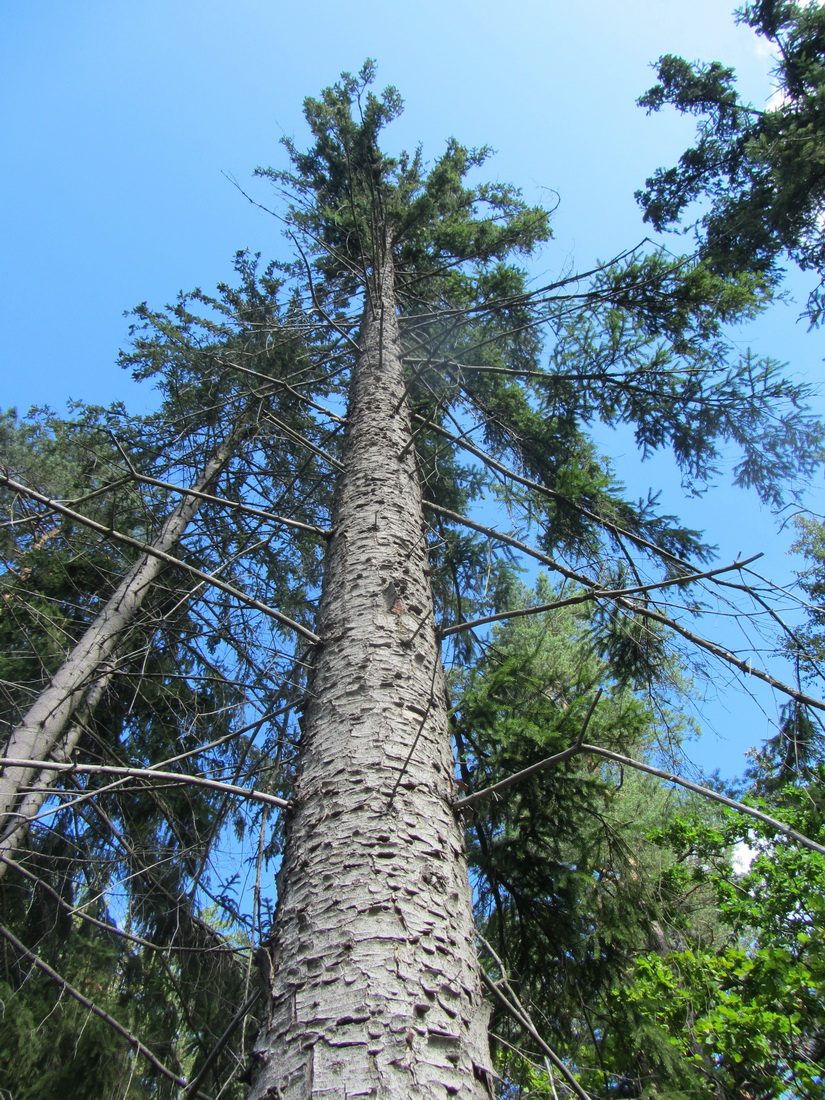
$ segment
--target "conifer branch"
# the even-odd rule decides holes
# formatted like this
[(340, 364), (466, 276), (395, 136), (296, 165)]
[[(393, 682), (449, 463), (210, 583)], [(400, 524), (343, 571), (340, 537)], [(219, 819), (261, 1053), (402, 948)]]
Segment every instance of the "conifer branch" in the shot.
[(342, 424), (346, 424), (346, 418), (310, 398), (282, 379), (275, 379), (265, 373), (240, 364), (235, 360), (224, 360), (217, 356), (216, 361), (225, 368), (239, 371), (244, 374), (262, 380), (269, 381), (275, 386), (282, 388), (293, 397), (335, 422)]
[(821, 855), (825, 855), (825, 845), (820, 844), (778, 819), (744, 803), (682, 777), (604, 748), (579, 741), (565, 750), (541, 761), (489, 787), (454, 801), (453, 808), (458, 811), (478, 802), (549, 766), (560, 763), (580, 754), (594, 755), (654, 776), (667, 782), (679, 785), (692, 792), (762, 822), (803, 846)]
[(50, 498), (0, 473), (0, 485), (35, 500), (59, 514), (64, 515), (110, 539), (133, 548), (146, 555), (157, 558), (196, 577), (200, 580), (234, 597), (246, 605), (274, 619), (314, 644), (322, 640), (311, 631), (292, 620), (275, 609), (221, 580), (213, 574), (208, 573), (177, 558), (81, 514)]
[[(34, 952), (19, 941), (10, 930), (0, 924), (0, 933), (20, 955), (27, 959), (47, 976), (61, 990), (73, 998), (99, 1018), (124, 1039), (139, 1054), (144, 1058), (164, 1077), (183, 1089), (188, 1085), (186, 1079), (179, 1076), (163, 1064), (141, 1040), (77, 989)], [(199, 1092), (195, 1095), (203, 1100), (210, 1100), (205, 1094)]]
[(153, 779), (163, 780), (167, 783), (193, 785), (235, 795), (284, 809), (289, 808), (289, 801), (274, 795), (201, 776), (194, 776), (183, 773), (164, 771), (153, 768), (134, 768), (111, 765), (72, 763), (44, 760), (31, 760), (2, 757), (3, 767), (17, 767), (76, 774), (95, 774), (119, 776), (126, 778)]
[(191, 947), (172, 944), (158, 944), (94, 917), (79, 906), (72, 906), (48, 882), (33, 873), (21, 863), (0, 852), (0, 861), (16, 873), (25, 878), (38, 888), (46, 892), (60, 908), (70, 916), (75, 917), (107, 933), (149, 950), (165, 953), (183, 954), (187, 953), (228, 955), (236, 953), (244, 949), (227, 946), (218, 946), (214, 947), (196, 946)]
[[(629, 613), (659, 623), (743, 673), (756, 678), (798, 702), (825, 712), (825, 702), (785, 683), (727, 650), (722, 646), (694, 632), (668, 616), (648, 606), (637, 604), (619, 596), (615, 602)], [(447, 509), (430, 501), (424, 501), (424, 507), (459, 525), (465, 526), (505, 545), (512, 547), (541, 562), (568, 579), (589, 589), (599, 589), (595, 581), (563, 565), (555, 559), (520, 540)]]
[(273, 423), (283, 432), (286, 437), (321, 458), (334, 468), (340, 471), (342, 467), (340, 462), (334, 457), (315, 445), (303, 435), (267, 410), (262, 415), (262, 419)]
[[(427, 421), (427, 426), (430, 430), (460, 447), (464, 450), (478, 458), (491, 469), (549, 499), (558, 501), (615, 535), (626, 538), (639, 548), (650, 552), (683, 568), (690, 568), (688, 563), (646, 539), (591, 511), (572, 499), (524, 475), (520, 474), (507, 465), (498, 461), (482, 449), (469, 442), (464, 436), (456, 436), (440, 425), (431, 421)], [(424, 420), (417, 414), (413, 414), (415, 420)]]
[(739, 560), (728, 565), (706, 571), (622, 589), (601, 589), (597, 588), (547, 604), (510, 610), (486, 616), (473, 620), (454, 624), (441, 630), (441, 636), (444, 637), (495, 622), (542, 613), (594, 600), (604, 599), (617, 600), (665, 588), (690, 584), (701, 580), (713, 578), (727, 572), (743, 569), (749, 564), (764, 556), (761, 552), (747, 559)]
[(282, 516), (236, 501), (192, 488), (187, 488), (143, 474), (136, 470), (120, 447), (114, 434), (110, 433), (113, 440), (120, 451), (130, 470), (131, 477), (119, 480), (106, 488), (113, 488), (130, 480), (160, 488), (183, 496), (192, 497), (262, 519), (316, 535), (325, 539), (331, 537), (332, 532), (328, 529)]
[(593, 714), (603, 692), (599, 689), (591, 703), (582, 725), (576, 742), (567, 749), (517, 772), (493, 785), (454, 801), (452, 806), (456, 810), (463, 809), (476, 802), (497, 794), (524, 779), (544, 769), (552, 764), (558, 764), (582, 752), (583, 739)]

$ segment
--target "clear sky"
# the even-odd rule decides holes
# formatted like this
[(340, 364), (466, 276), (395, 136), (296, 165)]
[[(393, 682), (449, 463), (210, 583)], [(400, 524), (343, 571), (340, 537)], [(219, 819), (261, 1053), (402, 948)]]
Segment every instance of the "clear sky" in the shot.
[[(121, 398), (137, 409), (152, 402), (114, 363), (127, 334), (126, 310), (144, 300), (159, 307), (182, 289), (208, 288), (230, 275), (233, 252), (245, 246), (268, 257), (284, 251), (277, 222), (246, 203), (230, 179), (270, 202), (267, 186), (250, 178), (256, 164), (282, 164), (281, 135), (302, 135), (301, 101), (372, 56), (379, 64), (379, 82), (396, 84), (408, 106), (388, 140), (436, 155), (448, 136), (498, 150), (491, 172), (523, 187), (527, 200), (556, 204), (555, 241), (540, 260), (550, 276), (611, 257), (647, 235), (632, 195), (657, 166), (672, 164), (691, 139), (692, 123), (669, 115), (647, 117), (634, 101), (654, 80), (649, 64), (665, 51), (735, 66), (745, 93), (760, 105), (771, 96), (770, 59), (750, 29), (734, 25), (731, 0), (512, 0), (508, 6), (486, 0), (317, 0), (303, 4), (262, 0), (0, 0), (0, 203), (3, 213), (0, 235), (0, 407), (48, 404), (60, 411), (70, 397), (103, 404)], [(665, 462), (641, 466), (624, 442), (622, 474), (641, 493), (653, 480), (670, 494), (669, 508), (710, 531), (725, 557), (769, 550), (774, 573), (790, 569), (784, 553), (791, 539), (743, 493), (684, 503)], [(738, 336), (743, 345), (791, 362), (793, 375), (819, 379), (822, 337), (805, 333), (791, 304)], [(758, 710), (727, 712), (716, 705), (709, 720), (735, 747), (713, 750), (708, 760), (731, 772), (741, 769), (741, 750), (769, 732)]]

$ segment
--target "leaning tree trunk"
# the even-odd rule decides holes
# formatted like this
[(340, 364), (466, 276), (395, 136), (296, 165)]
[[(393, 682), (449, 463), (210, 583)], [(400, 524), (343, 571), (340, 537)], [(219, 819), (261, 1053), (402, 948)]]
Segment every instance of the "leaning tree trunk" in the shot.
[(460, 827), (451, 808), (452, 758), (441, 663), (428, 575), (425, 528), (402, 371), (391, 260), (386, 259), (376, 272), (362, 320), (359, 354), (351, 386), (344, 451), (319, 618), (319, 646), (304, 716), (300, 767), (279, 883), (278, 911), (269, 951), (272, 997), (256, 1051), (251, 1100), (330, 1098), (489, 1097), (490, 1078), (486, 1007), (481, 995), (475, 954), (471, 900)]
[[(84, 716), (91, 713), (111, 678), (111, 660), (125, 632), (133, 623), (151, 587), (166, 564), (162, 558), (146, 553), (138, 558), (108, 601), (30, 708), (20, 725), (12, 731), (1, 758), (28, 760), (67, 760), (79, 741), (84, 725)], [(8, 867), (2, 859), (20, 847), (29, 824), (41, 807), (57, 774), (53, 772), (41, 773), (33, 789), (27, 789), (38, 774), (36, 767), (5, 766), (0, 775), (0, 879)], [(201, 496), (186, 494), (170, 515), (152, 545), (152, 550), (168, 554), (175, 547), (203, 502)], [(210, 459), (193, 488), (195, 494), (205, 492), (226, 464), (239, 437), (234, 431)]]

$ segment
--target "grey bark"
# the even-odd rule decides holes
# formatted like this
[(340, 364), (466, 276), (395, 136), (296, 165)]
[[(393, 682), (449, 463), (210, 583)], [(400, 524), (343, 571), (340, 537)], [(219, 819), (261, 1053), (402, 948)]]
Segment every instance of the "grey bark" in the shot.
[[(112, 675), (111, 662), (125, 630), (131, 626), (151, 587), (166, 563), (159, 557), (144, 553), (136, 560), (106, 604), (28, 711), (20, 725), (12, 731), (3, 753), (4, 758), (35, 760), (43, 759), (68, 760), (80, 739), (85, 718), (94, 708)], [(0, 854), (10, 855), (21, 845), (29, 823), (41, 808), (57, 773), (40, 773), (34, 789), (26, 789), (38, 775), (37, 769), (7, 766), (0, 775)], [(166, 553), (175, 547), (203, 502), (202, 496), (186, 494), (170, 514), (151, 548)], [(237, 440), (237, 434), (233, 433), (212, 457), (192, 489), (201, 494), (210, 486), (226, 463)], [(8, 866), (0, 861), (0, 879)]]
[(445, 1097), (488, 1098), (491, 1080), (486, 1017), (475, 954), (471, 900), (461, 830), (451, 807), (452, 757), (442, 669), (427, 568), (426, 536), (404, 389), (391, 262), (388, 258), (375, 276), (362, 321), (359, 353), (351, 387), (341, 476), (337, 487), (332, 537), (319, 612), (319, 645), (303, 725), (301, 764), (279, 883), (279, 905), (269, 949), (272, 996), (254, 1055), (252, 1100)]

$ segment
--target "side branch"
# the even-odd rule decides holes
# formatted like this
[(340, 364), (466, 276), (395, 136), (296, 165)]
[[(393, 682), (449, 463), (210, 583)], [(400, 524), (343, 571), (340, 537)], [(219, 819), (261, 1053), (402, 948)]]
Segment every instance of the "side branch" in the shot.
[[(324, 539), (329, 539), (332, 534), (330, 529), (309, 524), (260, 509), (192, 488), (185, 488), (163, 480), (139, 473), (132, 465), (114, 437), (112, 436), (130, 470), (132, 480), (189, 497), (194, 497), (205, 502), (217, 504), (223, 507), (275, 523), (316, 535)], [(113, 488), (128, 478), (113, 483)]]
[[(695, 645), (736, 668), (743, 673), (758, 679), (798, 702), (818, 710), (825, 711), (825, 701), (809, 695), (779, 680), (763, 670), (740, 658), (716, 643), (697, 634), (668, 616), (649, 607), (634, 603), (626, 597), (616, 597), (615, 602), (629, 613), (658, 623), (670, 629)], [(563, 565), (555, 559), (516, 538), (484, 525), (429, 501), (424, 501), (425, 508), (453, 522), (467, 527), (505, 545), (510, 546), (544, 564), (564, 577), (590, 590), (598, 590), (599, 586), (591, 579)]]
[(127, 778), (156, 779), (208, 788), (286, 809), (291, 805), (289, 801), (274, 795), (205, 777), (176, 772), (106, 765), (71, 763), (43, 760), (18, 759), (3, 757), (2, 762), (4, 767), (12, 767), (77, 774), (97, 774), (121, 776)]
[(701, 572), (630, 588), (614, 589), (593, 588), (592, 590), (551, 603), (501, 612), (474, 620), (458, 623), (440, 630), (443, 637), (498, 621), (542, 613), (596, 599), (609, 599), (618, 600), (624, 597), (631, 597), (676, 585), (690, 584), (700, 580), (712, 578), (724, 573), (742, 569), (763, 556), (761, 552), (747, 559), (736, 561), (728, 565)]
[(821, 855), (825, 855), (825, 846), (798, 832), (784, 822), (746, 804), (672, 773), (643, 763), (627, 756), (588, 743), (577, 743), (569, 748), (529, 767), (498, 783), (453, 802), (453, 809), (463, 809), (510, 786), (516, 782), (547, 767), (561, 762), (579, 754), (594, 755), (649, 774), (668, 782), (679, 785), (690, 791), (764, 823), (803, 846)]

